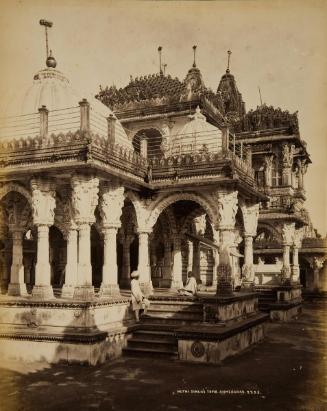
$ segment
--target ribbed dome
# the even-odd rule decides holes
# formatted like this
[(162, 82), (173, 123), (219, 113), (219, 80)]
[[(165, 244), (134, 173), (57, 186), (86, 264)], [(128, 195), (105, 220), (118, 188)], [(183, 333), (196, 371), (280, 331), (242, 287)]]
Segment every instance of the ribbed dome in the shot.
[(197, 107), (195, 114), (189, 116), (190, 121), (185, 125), (177, 135), (173, 136), (172, 143), (172, 154), (192, 152), (216, 152), (221, 151), (222, 145), (222, 134), (221, 130), (207, 122), (199, 107)]

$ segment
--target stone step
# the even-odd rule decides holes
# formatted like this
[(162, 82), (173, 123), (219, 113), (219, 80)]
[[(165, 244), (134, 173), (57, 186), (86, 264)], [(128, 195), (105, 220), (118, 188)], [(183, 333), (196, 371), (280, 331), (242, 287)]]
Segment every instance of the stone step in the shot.
[(190, 318), (192, 319), (186, 318), (175, 318), (177, 317), (172, 318), (168, 318), (155, 316), (156, 317), (147, 316), (149, 317), (144, 318), (143, 316), (142, 321), (142, 325), (151, 325), (151, 326), (155, 325), (155, 326), (159, 325), (164, 324), (177, 327), (183, 325), (185, 325), (193, 323), (197, 323), (202, 322), (202, 318), (200, 319), (194, 319), (194, 317)]
[(159, 312), (176, 312), (186, 313), (184, 312), (191, 313), (202, 313), (203, 311), (203, 306), (195, 306), (197, 307), (191, 306), (184, 306), (186, 307), (180, 306), (166, 305), (162, 304), (158, 304), (152, 305), (152, 303), (148, 309), (148, 311)]
[(158, 305), (158, 304), (166, 306), (187, 307), (202, 307), (203, 305), (202, 303), (196, 300), (190, 300), (190, 297), (185, 297), (185, 300), (181, 299), (175, 299), (177, 300), (171, 299), (167, 299), (156, 297), (150, 297), (149, 300), (150, 300), (150, 304), (154, 305)]
[(146, 338), (154, 339), (159, 341), (163, 340), (170, 341), (175, 341), (175, 337), (174, 332), (169, 330), (170, 331), (156, 330), (158, 329), (153, 330), (149, 329), (142, 329), (133, 332), (133, 338), (140, 339), (148, 339)]
[(174, 341), (159, 340), (147, 339), (137, 339), (133, 338), (129, 340), (128, 339), (128, 343), (127, 348), (134, 348), (162, 350), (164, 351), (168, 350), (174, 353), (177, 349), (177, 344), (176, 340)]
[(150, 318), (169, 319), (175, 320), (180, 321), (178, 320), (185, 321), (183, 320), (190, 321), (201, 321), (203, 320), (203, 316), (202, 312), (200, 313), (189, 313), (180, 311), (176, 312), (164, 311), (154, 311), (148, 310), (147, 315), (142, 317), (142, 321)]
[(156, 357), (161, 356), (173, 358), (177, 358), (178, 354), (178, 353), (177, 349), (173, 351), (169, 349), (165, 349), (165, 350), (161, 349), (139, 348), (133, 348), (127, 347), (123, 349), (123, 353), (124, 355), (133, 356), (154, 356)]

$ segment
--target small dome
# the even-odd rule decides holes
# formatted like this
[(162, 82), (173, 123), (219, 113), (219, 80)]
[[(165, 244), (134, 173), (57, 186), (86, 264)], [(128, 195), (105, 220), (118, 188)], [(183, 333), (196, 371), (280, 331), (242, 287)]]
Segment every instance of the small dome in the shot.
[(222, 150), (222, 134), (221, 130), (206, 121), (206, 117), (201, 112), (200, 108), (198, 106), (194, 115), (189, 115), (189, 122), (185, 124), (179, 133), (172, 137), (172, 154), (180, 154), (194, 152), (217, 152)]
[[(77, 106), (79, 101), (80, 101), (76, 92), (72, 88), (68, 79), (59, 71), (51, 67), (39, 71), (34, 77), (32, 86), (27, 91), (23, 99), (21, 110), (21, 114), (28, 114), (37, 112), (42, 105), (45, 105), (49, 111)], [(48, 57), (49, 60), (52, 57)]]

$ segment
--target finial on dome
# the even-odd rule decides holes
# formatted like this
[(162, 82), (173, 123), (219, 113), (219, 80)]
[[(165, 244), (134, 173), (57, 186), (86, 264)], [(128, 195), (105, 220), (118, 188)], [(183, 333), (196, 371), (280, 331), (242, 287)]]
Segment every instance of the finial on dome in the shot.
[(46, 66), (50, 68), (55, 68), (57, 64), (56, 60), (55, 59), (52, 54), (52, 50), (50, 50), (50, 53), (46, 61)]
[(232, 53), (231, 50), (228, 50), (227, 52), (228, 56), (228, 60), (227, 65), (226, 73), (230, 73), (230, 57)]
[(162, 51), (162, 47), (160, 46), (158, 47), (159, 61), (159, 73), (162, 74), (163, 74), (162, 67), (161, 55)]
[(193, 62), (193, 67), (196, 67), (196, 51), (197, 47), (195, 44), (193, 47), (193, 51), (194, 57), (193, 55), (194, 59)]

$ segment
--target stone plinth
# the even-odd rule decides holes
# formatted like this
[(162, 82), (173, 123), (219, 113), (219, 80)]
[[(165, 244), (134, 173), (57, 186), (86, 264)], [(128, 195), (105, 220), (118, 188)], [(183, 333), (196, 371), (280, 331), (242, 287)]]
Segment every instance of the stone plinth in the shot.
[(179, 359), (184, 361), (199, 362), (218, 363), (228, 357), (239, 353), (251, 345), (260, 341), (264, 338), (265, 330), (264, 324), (269, 317), (269, 315), (258, 312), (258, 295), (255, 293), (237, 293), (226, 296), (204, 297), (200, 298), (203, 304), (204, 321), (194, 326), (178, 328), (175, 333), (178, 340), (178, 345)]
[(7, 297), (0, 300), (0, 357), (10, 359), (26, 361), (46, 361), (50, 363), (55, 363), (60, 361), (93, 364), (100, 363), (109, 358), (114, 358), (120, 355), (130, 329), (134, 323), (134, 318), (129, 308), (130, 304), (129, 299), (121, 297), (116, 299), (104, 300), (92, 302), (72, 302), (56, 300), (49, 301), (19, 300)]

